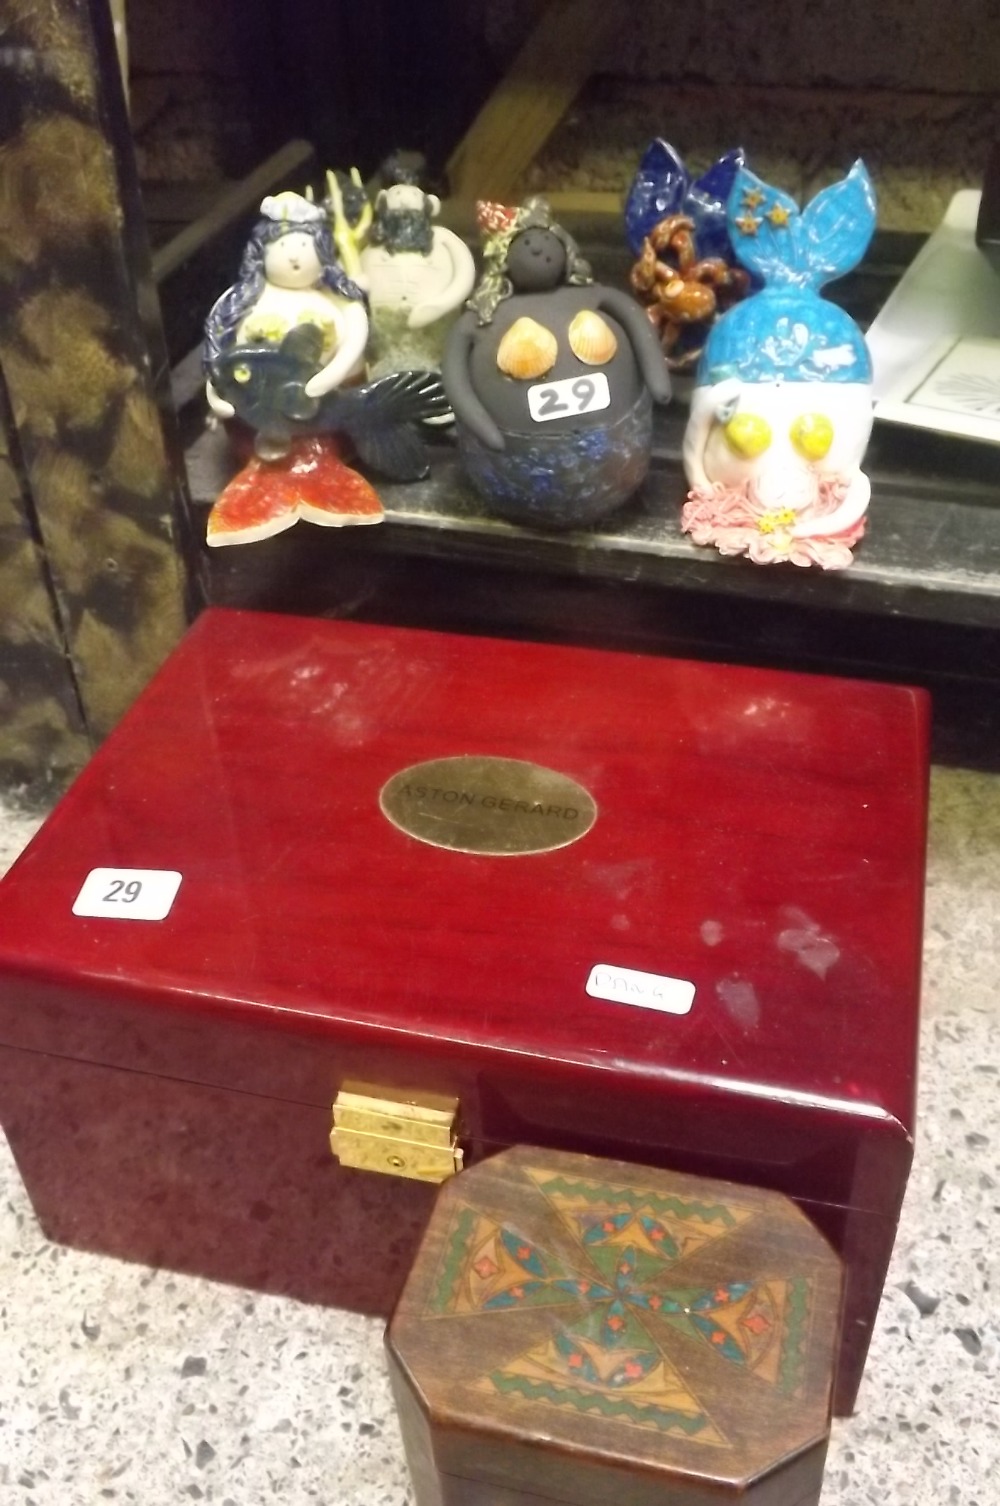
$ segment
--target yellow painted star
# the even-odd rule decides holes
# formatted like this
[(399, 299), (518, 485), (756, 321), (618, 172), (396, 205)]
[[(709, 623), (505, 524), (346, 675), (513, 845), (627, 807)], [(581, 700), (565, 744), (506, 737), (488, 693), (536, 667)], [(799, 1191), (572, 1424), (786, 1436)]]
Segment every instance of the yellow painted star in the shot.
[(767, 211), (766, 217), (773, 227), (783, 227), (788, 225), (790, 216), (790, 211), (784, 206), (776, 203)]
[(735, 218), (735, 224), (742, 233), (749, 236), (756, 235), (758, 229), (761, 222), (751, 214), (745, 214)]
[(779, 531), (785, 531), (796, 521), (795, 511), (787, 508), (764, 513), (759, 517), (757, 523), (758, 531), (766, 535)]
[(765, 193), (758, 189), (746, 189), (742, 196), (742, 202), (744, 206), (752, 211), (765, 201)]

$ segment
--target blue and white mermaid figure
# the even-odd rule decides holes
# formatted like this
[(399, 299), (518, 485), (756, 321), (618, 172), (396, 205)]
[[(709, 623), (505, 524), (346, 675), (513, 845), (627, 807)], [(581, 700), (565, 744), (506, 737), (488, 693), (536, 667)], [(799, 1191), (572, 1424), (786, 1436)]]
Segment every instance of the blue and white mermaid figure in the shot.
[(287, 191), (263, 200), (260, 217), (245, 248), (237, 282), (218, 299), (207, 319), (204, 353), (209, 406), (218, 418), (233, 418), (235, 406), (218, 395), (211, 377), (213, 363), (233, 347), (278, 346), (292, 330), (307, 324), (318, 330), (321, 340), (317, 369), (305, 386), (306, 397), (318, 399), (363, 375), (369, 321), (361, 288), (350, 279), (338, 262), (330, 229), (323, 209), (297, 193)]
[[(266, 198), (242, 259), (238, 280), (215, 302), (206, 322), (203, 352), (208, 403), (217, 419), (237, 419), (254, 433), (255, 456), (218, 495), (207, 522), (206, 539), (213, 546), (258, 542), (294, 525), (299, 518), (325, 526), (379, 522), (383, 508), (372, 485), (346, 461), (355, 457), (378, 474), (400, 481), (422, 478), (430, 468), (421, 426), (448, 411), (439, 377), (424, 370), (400, 371), (365, 384), (365, 359), (369, 328), (364, 292), (338, 260), (326, 209), (296, 192)], [(347, 254), (357, 250), (350, 239), (341, 186), (334, 177), (333, 216)]]
[(681, 524), (697, 544), (713, 544), (726, 554), (745, 554), (758, 563), (787, 562), (841, 569), (851, 562), (853, 546), (863, 534), (871, 486), (861, 467), (872, 426), (872, 366), (863, 335), (851, 317), (819, 294), (823, 285), (851, 270), (863, 257), (876, 224), (872, 180), (859, 160), (844, 179), (818, 193), (805, 209), (743, 167), (738, 172), (728, 201), (727, 218), (733, 245), (742, 264), (764, 282), (763, 289), (728, 311), (711, 330), (700, 361), (684, 443), (684, 465), (691, 490)]

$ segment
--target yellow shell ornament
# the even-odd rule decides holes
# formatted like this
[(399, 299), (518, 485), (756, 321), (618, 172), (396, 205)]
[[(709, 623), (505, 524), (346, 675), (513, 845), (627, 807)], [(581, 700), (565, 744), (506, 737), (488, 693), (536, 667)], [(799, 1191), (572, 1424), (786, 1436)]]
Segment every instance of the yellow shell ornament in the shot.
[(536, 321), (525, 315), (515, 321), (504, 334), (498, 346), (496, 359), (499, 370), (506, 375), (523, 380), (532, 380), (544, 376), (555, 364), (558, 352), (558, 342), (552, 333)]
[(589, 365), (603, 365), (610, 361), (617, 351), (617, 339), (612, 329), (600, 315), (590, 310), (580, 310), (570, 324), (568, 333), (569, 343), (574, 355), (582, 362)]
[(723, 430), (726, 441), (732, 451), (747, 459), (753, 459), (763, 454), (770, 447), (772, 440), (772, 429), (764, 417), (749, 413), (738, 413), (725, 425)]
[(790, 439), (797, 452), (810, 462), (817, 462), (825, 458), (831, 447), (834, 436), (834, 428), (832, 422), (824, 413), (811, 412), (800, 415), (793, 424), (790, 431)]

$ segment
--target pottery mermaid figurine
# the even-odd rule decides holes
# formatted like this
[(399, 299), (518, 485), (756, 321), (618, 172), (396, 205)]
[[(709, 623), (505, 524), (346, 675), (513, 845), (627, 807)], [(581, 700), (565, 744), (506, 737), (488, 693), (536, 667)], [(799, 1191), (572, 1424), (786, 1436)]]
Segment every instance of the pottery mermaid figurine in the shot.
[(370, 482), (346, 461), (356, 457), (380, 475), (403, 482), (425, 475), (429, 467), (422, 425), (448, 415), (439, 376), (424, 370), (401, 371), (364, 385), (368, 321), (362, 291), (339, 264), (326, 211), (301, 195), (285, 193), (263, 200), (262, 213), (244, 253), (239, 279), (214, 305), (206, 323), (204, 357), (208, 403), (216, 417), (241, 420), (254, 434), (255, 456), (218, 496), (208, 519), (206, 539), (213, 546), (258, 542), (290, 527), (300, 519), (329, 527), (381, 521), (384, 509)]
[(471, 481), (491, 510), (507, 518), (546, 528), (564, 528), (592, 522), (621, 504), (639, 487), (648, 469), (652, 431), (652, 401), (666, 402), (670, 395), (670, 378), (656, 336), (645, 314), (626, 293), (597, 284), (573, 239), (553, 219), (547, 202), (534, 198), (516, 210), (486, 203), (479, 206), (480, 223), (486, 233), (484, 274), (448, 340), (442, 370), (445, 390), (455, 416), (461, 457)]
[(440, 211), (440, 199), (422, 189), (412, 174), (399, 173), (397, 181), (378, 191), (366, 245), (360, 254), (360, 267), (369, 297), (371, 316), (369, 370), (374, 376), (390, 370), (419, 367), (439, 369), (447, 335), (475, 284), (475, 263), (469, 247), (452, 231), (434, 223)]
[(805, 209), (742, 167), (738, 173), (728, 203), (729, 229), (739, 260), (763, 281), (763, 288), (725, 313), (709, 333), (699, 366), (682, 450), (690, 490), (681, 525), (697, 544), (713, 544), (724, 554), (744, 554), (757, 563), (789, 562), (838, 569), (851, 563), (853, 548), (864, 532), (871, 486), (861, 467), (872, 426), (872, 365), (862, 332), (847, 313), (819, 295), (822, 285), (854, 268), (865, 252), (875, 226), (874, 190), (865, 166), (859, 160), (844, 179), (818, 193)]
[[(369, 328), (363, 292), (345, 273), (336, 258), (328, 219), (322, 208), (296, 193), (286, 192), (263, 199), (260, 217), (245, 248), (237, 282), (216, 301), (206, 323), (205, 361), (210, 373), (212, 363), (231, 347), (279, 346), (286, 335), (301, 325), (313, 325), (322, 336), (318, 368), (305, 385), (306, 397), (318, 399), (363, 375)], [(218, 418), (232, 419), (236, 407), (217, 392), (210, 374), (205, 388), (210, 408)]]

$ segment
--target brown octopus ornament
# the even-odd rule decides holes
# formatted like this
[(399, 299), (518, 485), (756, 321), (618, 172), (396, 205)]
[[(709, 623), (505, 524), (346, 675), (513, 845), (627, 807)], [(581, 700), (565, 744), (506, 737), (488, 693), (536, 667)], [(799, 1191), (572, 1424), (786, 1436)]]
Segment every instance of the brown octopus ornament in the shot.
[(718, 316), (745, 296), (752, 284), (748, 273), (718, 257), (697, 257), (694, 220), (683, 214), (674, 214), (659, 221), (643, 239), (641, 252), (631, 271), (630, 284), (639, 302), (645, 306), (649, 319), (658, 333), (667, 363), (672, 370), (686, 370), (696, 363), (708, 331)]

